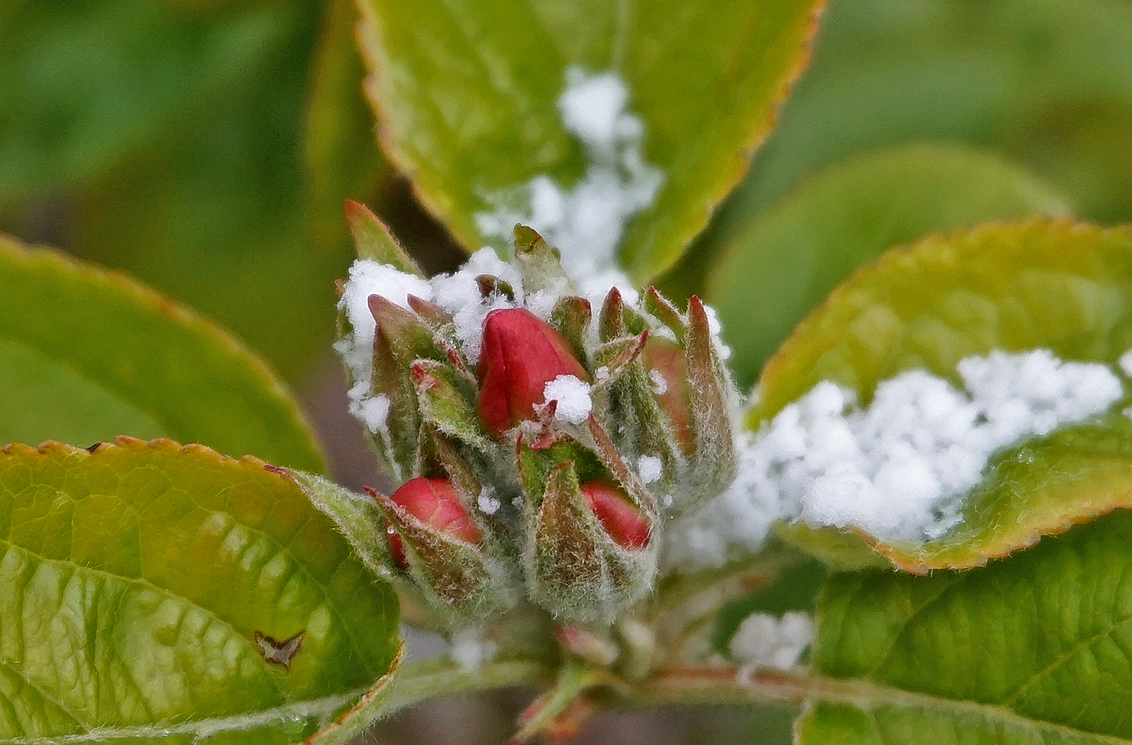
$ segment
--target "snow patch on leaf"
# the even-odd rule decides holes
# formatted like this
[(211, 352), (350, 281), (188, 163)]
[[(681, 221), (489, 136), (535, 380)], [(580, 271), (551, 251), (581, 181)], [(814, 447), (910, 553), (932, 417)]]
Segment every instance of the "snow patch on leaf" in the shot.
[(860, 531), (885, 541), (923, 542), (940, 538), (960, 521), (964, 496), (977, 486), (994, 455), (1029, 438), (1047, 436), (1062, 426), (1082, 422), (1107, 411), (1125, 395), (1118, 375), (1105, 364), (1061, 361), (1046, 348), (1023, 353), (995, 352), (962, 360), (957, 368), (962, 388), (923, 370), (909, 370), (879, 384), (869, 404), (861, 405), (852, 391), (826, 380), (782, 410), (756, 433), (746, 433), (740, 443), (739, 476), (729, 489), (698, 512), (672, 525), (665, 563), (679, 569), (692, 570), (721, 565), (737, 554), (748, 554), (763, 544), (773, 522), (782, 519)]
[(615, 252), (629, 219), (652, 204), (665, 177), (658, 168), (645, 162), (642, 151), (645, 128), (641, 119), (627, 111), (630, 95), (626, 82), (613, 72), (590, 74), (575, 65), (566, 70), (566, 86), (557, 103), (563, 126), (580, 140), (588, 161), (582, 178), (570, 187), (542, 174), (513, 189), (487, 196), (494, 209), (475, 215), (477, 227), (485, 235), (509, 240), (516, 222), (531, 226), (562, 251), (563, 268), (584, 289), (590, 284), (606, 287), (627, 284), (617, 267)]

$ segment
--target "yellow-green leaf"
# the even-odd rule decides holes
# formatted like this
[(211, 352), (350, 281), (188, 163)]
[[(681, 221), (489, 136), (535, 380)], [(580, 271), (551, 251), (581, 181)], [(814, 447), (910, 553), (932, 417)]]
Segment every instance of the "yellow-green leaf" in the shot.
[(320, 244), (329, 246), (349, 240), (343, 205), (346, 199), (365, 201), (390, 170), (379, 151), (372, 117), (362, 93), (362, 84), (365, 73), (354, 39), (358, 13), (354, 0), (332, 0), (325, 9), (320, 37), (312, 63), (312, 87), (306, 106), (306, 117), (303, 141), (304, 162), (307, 179), (307, 212), (312, 234)]
[[(0, 742), (81, 742), (279, 744), (301, 741), (354, 706), (392, 667), (397, 651), (397, 605), (392, 591), (360, 563), (329, 520), (314, 509), (294, 482), (255, 459), (231, 460), (205, 448), (123, 438), (90, 452), (54, 443), (35, 449), (14, 445), (0, 452), (0, 685), (6, 705), (0, 713)], [(301, 633), (301, 646), (280, 650), (279, 645)]]
[[(225, 88), (197, 111), (183, 113), (168, 125), (151, 147), (135, 151), (64, 197), (74, 206), (65, 215), (61, 248), (111, 268), (123, 269), (166, 294), (221, 322), (266, 358), (286, 380), (309, 380), (333, 339), (336, 298), (333, 281), (345, 274), (351, 255), (347, 240), (312, 251), (312, 239), (306, 233), (300, 135), (308, 88), (307, 73), (321, 6), (316, 3), (285, 4), (234, 3), (221, 15), (237, 15), (257, 8), (266, 16), (267, 38), (245, 42), (254, 45), (255, 63), (246, 76)], [(165, 46), (177, 38), (175, 31), (171, 38), (147, 39), (147, 50), (135, 59), (126, 51), (111, 46), (105, 52), (111, 64), (145, 68), (172, 54)], [(128, 8), (118, 21), (130, 27)], [(126, 88), (123, 98), (139, 96)], [(209, 26), (207, 17), (195, 21)]]
[(759, 214), (737, 230), (710, 271), (707, 297), (720, 315), (726, 340), (734, 352), (728, 363), (741, 382), (752, 383), (764, 363), (804, 316), (857, 267), (876, 258), (885, 250), (937, 231), (954, 229), (992, 219), (1019, 219), (1037, 215), (1068, 216), (1070, 207), (1047, 186), (1022, 169), (987, 153), (949, 144), (923, 144), (868, 153), (825, 170), (804, 184), (798, 192)]
[[(954, 381), (959, 360), (997, 350), (1018, 351), (1046, 348), (1065, 360), (1096, 361), (1113, 365), (1132, 345), (1132, 228), (1103, 229), (1074, 223), (1039, 220), (1013, 225), (990, 224), (953, 234), (928, 238), (909, 248), (893, 251), (843, 284), (798, 329), (768, 365), (759, 384), (750, 422), (756, 427), (825, 379), (846, 386), (867, 404), (879, 382), (911, 369), (924, 369)], [(965, 497), (959, 524), (942, 537), (923, 544), (887, 543), (865, 536), (882, 553), (903, 569), (922, 573), (938, 567), (973, 567), (1122, 506), (1132, 506), (1132, 421), (1121, 412), (1127, 400), (1103, 417), (1060, 429), (1049, 436), (1015, 444), (993, 458), (980, 485)], [(831, 545), (827, 536), (800, 525), (786, 528), (785, 534), (821, 553)], [(848, 566), (867, 556), (864, 542), (858, 540), (856, 557), (838, 562)], [(848, 551), (852, 536), (837, 538), (842, 552)]]
[(824, 693), (810, 705), (795, 729), (797, 745), (919, 745), (923, 743), (985, 745), (1120, 745), (1132, 742), (1132, 725), (1127, 704), (1132, 695), (1132, 672), (1127, 651), (1132, 645), (1132, 551), (1132, 513), (1123, 510), (986, 567), (965, 572), (940, 572), (928, 578), (879, 571), (833, 576), (820, 597), (813, 663), (817, 673), (837, 681), (823, 686)]
[[(750, 151), (762, 141), (788, 85), (804, 63), (821, 0), (774, 0), (637, 4), (624, 2), (500, 0), (416, 5), (390, 0), (366, 0), (362, 47), (373, 75), (367, 90), (380, 119), (384, 147), (394, 163), (413, 180), (419, 195), (467, 247), (478, 248), (490, 239), (477, 224), (476, 215), (496, 211), (499, 198), (524, 187), (536, 176), (547, 176), (564, 189), (577, 184), (588, 162), (580, 142), (565, 129), (556, 103), (565, 89), (568, 67), (593, 75), (613, 71), (628, 85), (627, 110), (643, 122), (643, 161), (658, 168), (664, 180), (654, 199), (631, 220), (621, 242), (621, 261), (638, 280), (650, 277), (674, 261), (705, 224), (713, 208), (744, 171)], [(536, 220), (532, 228), (549, 230)]]
[(233, 456), (252, 454), (277, 464), (322, 471), (324, 464), (310, 428), (283, 384), (260, 361), (223, 330), (126, 277), (73, 261), (50, 249), (30, 249), (0, 235), (0, 390), (0, 441), (36, 443), (51, 439), (84, 446), (123, 434), (144, 438), (165, 437), (204, 444)]

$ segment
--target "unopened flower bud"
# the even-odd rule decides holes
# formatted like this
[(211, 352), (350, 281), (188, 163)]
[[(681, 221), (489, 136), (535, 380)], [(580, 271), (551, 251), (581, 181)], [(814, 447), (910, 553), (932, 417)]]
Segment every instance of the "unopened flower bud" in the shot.
[[(401, 506), (408, 513), (440, 532), (470, 544), (477, 544), (480, 539), (480, 532), (461, 502), (453, 484), (446, 479), (417, 477), (407, 482), (394, 492), (390, 498), (392, 502)], [(399, 533), (391, 526), (388, 537), (392, 555), (400, 567), (407, 570), (408, 565), (403, 542)]]
[(688, 455), (695, 447), (695, 434), (688, 381), (689, 377), (688, 367), (684, 351), (677, 343), (653, 335), (648, 340), (642, 352), (642, 360), (648, 372), (650, 386), (660, 408), (673, 428), (673, 435), (681, 451)]
[(610, 481), (596, 481), (582, 484), (580, 490), (586, 502), (605, 531), (614, 542), (626, 549), (642, 549), (648, 546), (651, 536), (651, 525), (641, 510), (631, 503), (626, 495)]
[(559, 619), (569, 623), (611, 619), (649, 591), (656, 571), (656, 547), (651, 538), (652, 521), (613, 482), (602, 480), (579, 485), (574, 463), (560, 462), (546, 471), (542, 471), (543, 456), (520, 446), (520, 468), (527, 470), (528, 526), (524, 560), (529, 592), (532, 599)]
[(406, 482), (390, 498), (375, 494), (380, 514), (368, 514), (362, 531), (366, 555), (437, 628), (460, 628), (514, 608), (519, 616), (537, 606), (568, 626), (609, 623), (641, 601), (654, 588), (667, 519), (709, 502), (735, 479), (735, 439), (741, 410), (709, 309), (693, 296), (683, 311), (652, 287), (639, 294), (610, 289), (596, 316), (590, 300), (576, 293), (561, 267), (557, 251), (528, 227), (516, 230), (516, 263), (506, 266), (488, 249), (456, 273), (424, 280), (371, 218), (362, 215), (373, 258), (394, 263), (394, 268), (363, 261), (343, 288), (343, 336), (338, 345), (351, 375), (351, 408), (366, 425), (397, 483)]
[(489, 555), (483, 533), (464, 503), (453, 482), (447, 479), (417, 477), (407, 482), (389, 498), (370, 490), (389, 522), (387, 539), (391, 558), (402, 574), (398, 575), (414, 589), (426, 605), (446, 618), (483, 617), (505, 609), (514, 603), (514, 595), (506, 571)]
[(535, 407), (544, 403), (546, 384), (560, 376), (572, 376), (589, 383), (590, 376), (572, 352), (569, 344), (560, 333), (525, 308), (495, 310), (487, 315), (484, 325), (483, 343), (479, 364), (480, 390), (478, 408), (481, 419), (490, 431), (498, 438), (522, 421), (536, 418)]

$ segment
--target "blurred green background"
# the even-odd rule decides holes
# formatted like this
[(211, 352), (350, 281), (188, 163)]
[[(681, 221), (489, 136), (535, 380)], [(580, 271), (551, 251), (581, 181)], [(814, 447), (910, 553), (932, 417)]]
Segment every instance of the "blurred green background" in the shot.
[[(29, 242), (54, 244), (82, 258), (130, 273), (232, 329), (292, 384), (318, 427), (339, 480), (351, 487), (377, 480), (346, 409), (340, 373), (329, 349), (335, 323), (333, 279), (343, 276), (352, 257), (341, 202), (352, 197), (373, 207), (431, 271), (452, 267), (461, 255), (446, 232), (415, 203), (409, 184), (386, 164), (375, 147), (373, 117), (360, 95), (362, 68), (352, 44), (353, 4), (347, 0), (324, 3), (275, 0), (4, 0), (0, 6), (0, 229)], [(685, 258), (660, 281), (673, 294), (706, 293), (732, 329), (759, 326), (759, 341), (736, 351), (737, 373), (747, 385), (793, 323), (854, 266), (897, 243), (976, 220), (1037, 212), (1069, 214), (1104, 224), (1132, 221), (1132, 1), (1112, 0), (832, 0), (824, 17), (811, 61), (750, 171)], [(693, 717), (609, 716), (587, 730), (588, 742), (788, 742), (789, 714), (711, 709)], [(446, 701), (438, 708), (408, 713), (381, 727), (382, 742), (499, 742), (518, 706), (513, 695)], [(748, 289), (750, 272), (764, 277), (758, 288), (789, 286), (790, 298)], [(792, 603), (803, 607), (813, 595), (812, 583), (802, 583)], [(856, 203), (869, 193), (910, 196)]]

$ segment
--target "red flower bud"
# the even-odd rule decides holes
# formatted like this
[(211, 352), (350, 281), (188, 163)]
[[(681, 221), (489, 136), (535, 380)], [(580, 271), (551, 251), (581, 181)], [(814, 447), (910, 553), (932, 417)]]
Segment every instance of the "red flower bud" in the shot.
[(668, 417), (674, 429), (674, 435), (681, 450), (687, 453), (693, 451), (695, 435), (688, 382), (689, 371), (685, 352), (677, 343), (651, 335), (643, 348), (642, 359), (647, 369), (657, 402)]
[(604, 530), (616, 543), (624, 548), (643, 549), (649, 545), (651, 534), (651, 527), (647, 518), (613, 483), (606, 481), (595, 481), (582, 484), (580, 490), (587, 503)]
[(498, 437), (522, 421), (536, 418), (535, 406), (544, 403), (544, 389), (547, 383), (562, 375), (571, 375), (587, 382), (591, 381), (588, 374), (573, 354), (567, 341), (559, 332), (525, 309), (504, 309), (493, 311), (487, 315), (479, 364), (479, 375), (481, 382), (478, 410), (481, 418), (490, 431)]
[[(408, 481), (393, 493), (391, 500), (407, 512), (438, 531), (470, 544), (477, 544), (480, 540), (480, 531), (460, 501), (458, 494), (452, 482), (446, 479), (417, 477)], [(391, 525), (388, 531), (388, 541), (393, 559), (403, 570), (408, 567), (403, 540)]]

